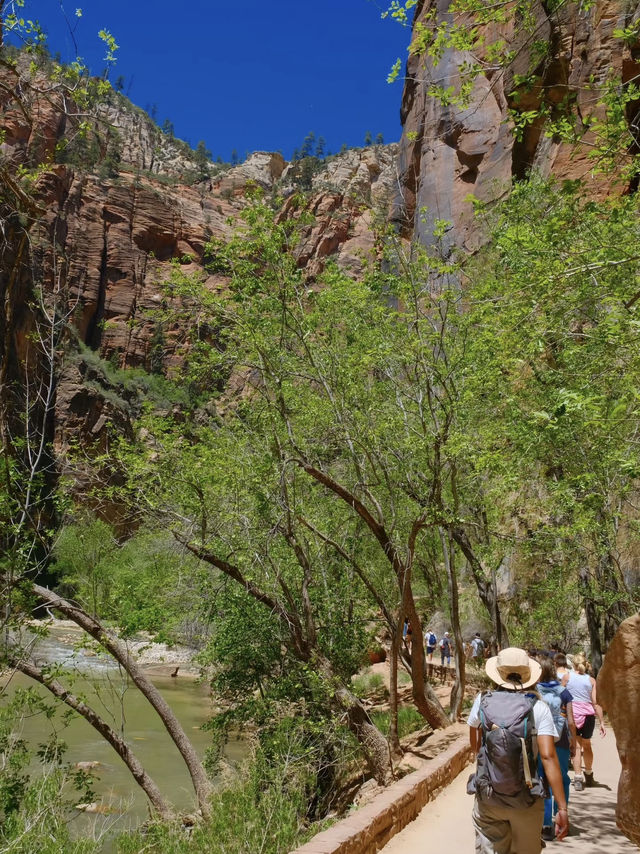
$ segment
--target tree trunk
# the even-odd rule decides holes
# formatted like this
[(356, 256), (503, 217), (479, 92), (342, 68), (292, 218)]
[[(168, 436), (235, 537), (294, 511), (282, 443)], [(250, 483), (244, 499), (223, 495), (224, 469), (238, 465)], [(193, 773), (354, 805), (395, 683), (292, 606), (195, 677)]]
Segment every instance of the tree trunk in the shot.
[[(333, 695), (339, 710), (346, 715), (348, 726), (360, 743), (371, 771), (379, 784), (386, 787), (393, 779), (393, 771), (389, 744), (384, 736), (372, 721), (360, 700), (343, 684), (339, 684)], [(330, 662), (322, 656), (318, 655), (315, 660), (318, 670), (327, 680), (331, 684), (335, 684), (337, 680)]]
[(464, 643), (460, 627), (458, 587), (455, 564), (455, 550), (451, 534), (440, 527), (439, 532), (448, 584), (451, 623), (454, 639), (454, 655), (456, 670), (454, 682), (451, 692), (449, 717), (452, 722), (456, 722), (460, 716), (464, 697), (466, 677), (466, 661), (464, 653)]
[(382, 785), (386, 785), (392, 777), (392, 770), (387, 740), (373, 723), (359, 700), (346, 687), (336, 675), (331, 664), (305, 637), (299, 617), (293, 608), (289, 611), (279, 602), (264, 592), (254, 583), (244, 577), (238, 567), (199, 547), (177, 537), (189, 550), (202, 560), (214, 565), (226, 575), (242, 586), (251, 597), (265, 606), (279, 618), (283, 627), (289, 634), (292, 646), (291, 650), (298, 660), (306, 664), (311, 663), (327, 680), (330, 684), (337, 686), (332, 695), (340, 711), (346, 714), (349, 727), (359, 740), (374, 775)]
[(401, 753), (398, 731), (398, 675), (399, 647), (402, 640), (402, 621), (400, 618), (396, 623), (395, 631), (392, 628), (392, 639), (390, 653), (390, 691), (389, 700), (390, 710), (389, 733), (389, 744), (392, 755), (397, 756)]
[(582, 590), (586, 621), (589, 634), (591, 651), (591, 660), (593, 675), (596, 676), (602, 665), (602, 649), (600, 633), (601, 625), (600, 616), (596, 602), (594, 600), (589, 568), (585, 566), (580, 572), (580, 585)]
[(66, 689), (57, 680), (46, 677), (40, 669), (28, 662), (10, 657), (10, 665), (43, 686), (57, 698), (79, 713), (113, 748), (126, 764), (136, 782), (145, 792), (153, 808), (162, 819), (169, 820), (173, 817), (173, 811), (163, 797), (154, 781), (146, 772), (138, 759), (123, 739), (91, 708), (81, 700)]
[(475, 553), (467, 534), (461, 527), (450, 527), (451, 535), (467, 560), (478, 591), (479, 597), (487, 612), (491, 621), (498, 649), (506, 648), (509, 644), (508, 634), (501, 617), (496, 585), (495, 570), (491, 572), (491, 579), (487, 579), (487, 574), (481, 562)]
[(103, 646), (119, 663), (155, 710), (182, 756), (190, 774), (200, 809), (205, 819), (211, 816), (209, 799), (212, 789), (204, 768), (194, 748), (172, 710), (160, 693), (131, 656), (125, 644), (96, 620), (88, 615), (81, 609), (46, 588), (33, 584), (32, 589), (36, 596), (49, 607), (59, 610), (83, 629)]
[(412, 695), (417, 709), (428, 722), (433, 729), (446, 728), (450, 722), (434, 690), (426, 678), (426, 663), (424, 646), (422, 642), (422, 627), (417, 612), (410, 585), (406, 583), (404, 596), (405, 600), (404, 610), (414, 628), (413, 633), (418, 640), (412, 645), (411, 664), (411, 671), (413, 687)]
[(604, 651), (605, 653), (620, 624), (634, 612), (631, 596), (625, 584), (618, 561), (614, 553), (618, 529), (617, 517), (610, 518), (607, 514), (600, 522), (601, 535), (595, 537), (597, 550), (599, 554), (596, 572), (596, 579), (598, 587), (598, 592), (606, 604), (602, 609)]

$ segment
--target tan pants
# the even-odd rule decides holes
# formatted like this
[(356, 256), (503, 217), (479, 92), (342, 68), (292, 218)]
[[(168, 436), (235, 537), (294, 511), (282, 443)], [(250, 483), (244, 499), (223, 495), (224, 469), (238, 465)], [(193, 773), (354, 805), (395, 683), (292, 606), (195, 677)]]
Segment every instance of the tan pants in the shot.
[(531, 807), (520, 809), (486, 804), (476, 798), (474, 804), (472, 815), (476, 835), (475, 854), (541, 854), (541, 835), (544, 805), (543, 799), (537, 799)]

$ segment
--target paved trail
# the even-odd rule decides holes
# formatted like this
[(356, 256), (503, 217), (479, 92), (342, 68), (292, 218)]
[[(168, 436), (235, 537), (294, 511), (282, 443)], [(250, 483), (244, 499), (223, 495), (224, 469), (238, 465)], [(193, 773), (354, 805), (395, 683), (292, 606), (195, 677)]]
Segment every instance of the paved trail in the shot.
[[(595, 776), (599, 786), (577, 793), (571, 788), (569, 804), (570, 834), (563, 842), (548, 842), (546, 851), (555, 854), (570, 854), (574, 852), (585, 854), (638, 854), (638, 849), (617, 830), (615, 823), (616, 792), (620, 768), (613, 731), (609, 728), (603, 740), (596, 734), (593, 739)], [(472, 769), (469, 765), (436, 800), (426, 805), (415, 821), (394, 837), (382, 850), (386, 854), (472, 854), (474, 850), (474, 835), (471, 819), (472, 797), (466, 794), (466, 782)]]

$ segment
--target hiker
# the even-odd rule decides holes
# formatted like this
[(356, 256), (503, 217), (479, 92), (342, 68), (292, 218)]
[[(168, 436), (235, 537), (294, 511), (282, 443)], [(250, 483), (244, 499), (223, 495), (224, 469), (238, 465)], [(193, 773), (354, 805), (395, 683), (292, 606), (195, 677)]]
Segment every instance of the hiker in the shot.
[(538, 772), (537, 760), (538, 754), (558, 806), (556, 821), (556, 839), (561, 840), (568, 834), (568, 809), (554, 743), (557, 735), (551, 710), (535, 693), (525, 691), (537, 682), (541, 672), (540, 664), (521, 649), (512, 647), (501, 651), (486, 662), (484, 671), (499, 688), (477, 694), (469, 716), (470, 744), (477, 757), (477, 771), (469, 780), (467, 791), (475, 796), (472, 817), (476, 835), (476, 854), (509, 854), (512, 850), (522, 854), (540, 854), (542, 846), (541, 832), (543, 820), (545, 788)]
[(451, 642), (449, 632), (445, 631), (443, 636), (440, 641), (441, 666), (444, 666), (444, 661), (446, 656), (447, 662), (447, 667), (450, 667), (451, 657)]
[(478, 663), (480, 661), (484, 658), (484, 651), (485, 645), (483, 640), (477, 631), (474, 637), (471, 642), (472, 651), (471, 658), (474, 663)]
[[(589, 666), (584, 655), (576, 655), (573, 660), (574, 670), (562, 681), (573, 696), (573, 713), (575, 721), (577, 736), (577, 746), (573, 758), (574, 780), (573, 784), (576, 791), (583, 791), (585, 787), (590, 787), (594, 786), (593, 765), (593, 752), (590, 740), (594, 732), (596, 715), (599, 722), (599, 731), (602, 738), (606, 735), (602, 706), (597, 703), (596, 682), (594, 678), (587, 673)], [(584, 773), (581, 765), (584, 757)]]
[(435, 650), (437, 643), (437, 636), (430, 627), (425, 633), (425, 642), (427, 657), (428, 662), (431, 663), (433, 659), (433, 654)]
[[(569, 801), (570, 780), (568, 772), (571, 758), (576, 749), (576, 730), (572, 706), (573, 695), (559, 682), (554, 659), (547, 658), (541, 661), (541, 674), (537, 689), (540, 698), (545, 701), (551, 710), (555, 726), (559, 736), (555, 746), (561, 771), (565, 798)], [(544, 804), (544, 815), (542, 833), (543, 840), (550, 841), (555, 840), (555, 830), (553, 826), (553, 818), (557, 811), (557, 803), (553, 797), (546, 797)], [(539, 772), (543, 774), (543, 769), (539, 766)]]
[(572, 670), (570, 666), (566, 655), (560, 652), (554, 655), (554, 660), (558, 680), (564, 684), (568, 679), (571, 674)]

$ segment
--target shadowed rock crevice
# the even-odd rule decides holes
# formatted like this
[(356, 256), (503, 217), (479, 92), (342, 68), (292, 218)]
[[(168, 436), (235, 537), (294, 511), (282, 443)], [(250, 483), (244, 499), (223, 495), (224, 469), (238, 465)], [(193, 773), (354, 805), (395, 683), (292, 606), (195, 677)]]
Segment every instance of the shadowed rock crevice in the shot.
[(94, 311), (88, 322), (85, 338), (85, 344), (93, 350), (99, 350), (102, 336), (102, 324), (104, 317), (104, 312), (107, 284), (108, 263), (107, 228), (107, 224), (105, 220), (103, 228), (103, 241), (99, 272), (99, 276), (97, 298)]

